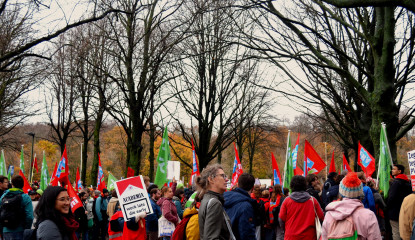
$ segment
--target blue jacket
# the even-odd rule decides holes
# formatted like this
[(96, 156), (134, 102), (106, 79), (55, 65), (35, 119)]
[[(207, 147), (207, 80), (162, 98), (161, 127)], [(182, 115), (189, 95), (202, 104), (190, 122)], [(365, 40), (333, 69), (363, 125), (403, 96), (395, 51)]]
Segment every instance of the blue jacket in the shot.
[(96, 201), (95, 210), (96, 214), (98, 218), (99, 223), (100, 222), (104, 220), (108, 221), (108, 219), (103, 219), (103, 217), (101, 211), (107, 212), (108, 199), (101, 196), (94, 201)]
[(158, 230), (158, 220), (161, 215), (162, 215), (160, 207), (154, 201), (149, 195), (150, 202), (153, 210), (153, 213), (146, 216), (148, 217), (145, 218), (146, 222), (146, 231), (149, 232), (157, 232)]
[(24, 210), (24, 218), (22, 218), (22, 221), (20, 226), (15, 229), (10, 229), (6, 227), (3, 227), (3, 232), (23, 232), (25, 228), (26, 229), (30, 229), (31, 228), (34, 216), (33, 213), (33, 209), (32, 202), (30, 198), (27, 194), (24, 194), (22, 189), (16, 188), (13, 188), (9, 189), (1, 196), (0, 201), (0, 206), (4, 197), (8, 194), (16, 195), (18, 194), (22, 194), (22, 199), (21, 206)]
[(248, 192), (240, 188), (236, 188), (235, 190), (226, 192), (224, 194), (224, 198), (225, 202), (224, 204), (224, 208), (229, 217), (231, 221), (232, 227), (233, 232), (237, 240), (248, 240), (255, 239), (255, 224), (254, 205), (257, 204), (256, 200), (252, 199), (248, 193)]
[(363, 184), (364, 200), (363, 198), (362, 202), (365, 208), (370, 209), (372, 211), (376, 214), (375, 202), (372, 191), (369, 187)]

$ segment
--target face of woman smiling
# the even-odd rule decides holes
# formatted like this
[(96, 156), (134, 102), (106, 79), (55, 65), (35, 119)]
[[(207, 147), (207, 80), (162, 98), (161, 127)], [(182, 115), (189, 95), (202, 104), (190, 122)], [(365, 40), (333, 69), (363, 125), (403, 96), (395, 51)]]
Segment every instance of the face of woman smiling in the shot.
[(55, 204), (55, 209), (61, 213), (64, 214), (68, 214), (70, 209), (70, 198), (67, 192), (68, 191), (64, 191), (60, 192), (56, 199)]

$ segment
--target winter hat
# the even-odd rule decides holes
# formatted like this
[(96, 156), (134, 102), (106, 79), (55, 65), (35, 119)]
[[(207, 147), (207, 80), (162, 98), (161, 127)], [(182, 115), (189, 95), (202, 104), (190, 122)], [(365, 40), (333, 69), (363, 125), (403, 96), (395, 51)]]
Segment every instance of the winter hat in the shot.
[(360, 180), (355, 172), (349, 172), (343, 179), (340, 184), (339, 188), (339, 192), (343, 198), (359, 198), (364, 196), (363, 190), (363, 186)]

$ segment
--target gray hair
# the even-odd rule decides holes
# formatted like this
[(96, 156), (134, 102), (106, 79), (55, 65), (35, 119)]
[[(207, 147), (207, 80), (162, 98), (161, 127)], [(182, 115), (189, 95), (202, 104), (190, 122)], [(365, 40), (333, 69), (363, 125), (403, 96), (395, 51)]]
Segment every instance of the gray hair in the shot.
[(214, 164), (209, 166), (204, 169), (203, 170), (200, 176), (196, 179), (196, 183), (198, 187), (198, 199), (202, 199), (204, 194), (205, 194), (209, 186), (209, 182), (208, 179), (209, 177), (213, 178), (216, 177), (216, 174), (219, 169), (221, 169), (223, 170), (222, 166), (219, 164)]

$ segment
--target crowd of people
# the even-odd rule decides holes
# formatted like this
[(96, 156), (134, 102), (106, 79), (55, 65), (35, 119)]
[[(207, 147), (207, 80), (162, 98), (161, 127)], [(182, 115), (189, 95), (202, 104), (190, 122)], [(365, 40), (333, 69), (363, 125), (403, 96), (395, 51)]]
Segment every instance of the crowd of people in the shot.
[[(109, 192), (106, 188), (101, 191), (91, 188), (83, 188), (78, 194), (83, 206), (76, 209), (74, 214), (71, 209), (71, 199), (66, 188), (59, 186), (49, 186), (42, 192), (35, 183), (27, 195), (23, 191), (24, 179), (20, 176), (13, 176), (10, 183), (8, 177), (0, 176), (0, 218), (1, 238), (5, 240), (14, 239), (68, 240), (77, 239), (109, 239), (113, 240), (122, 239), (183, 239), (196, 240), (200, 239), (249, 240), (302, 239), (300, 240), (329, 239), (402, 239), (407, 240), (414, 239), (415, 197), (408, 177), (404, 174), (405, 168), (401, 165), (394, 165), (391, 174), (390, 188), (387, 194), (379, 191), (375, 180), (360, 172), (330, 173), (325, 180), (314, 174), (309, 174), (305, 177), (300, 175), (294, 176), (288, 186), (283, 187), (278, 184), (268, 187), (255, 184), (256, 180), (252, 174), (244, 173), (239, 176), (237, 186), (231, 189), (227, 188), (229, 180), (220, 164), (214, 164), (205, 168), (197, 179), (192, 189), (174, 181), (170, 185), (160, 186), (151, 183), (147, 176), (144, 180), (153, 212), (152, 214), (141, 213), (125, 222), (115, 190)], [(171, 232), (160, 231), (162, 218), (169, 223)]]

